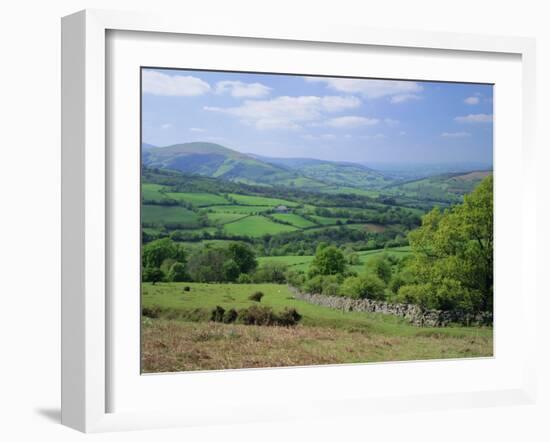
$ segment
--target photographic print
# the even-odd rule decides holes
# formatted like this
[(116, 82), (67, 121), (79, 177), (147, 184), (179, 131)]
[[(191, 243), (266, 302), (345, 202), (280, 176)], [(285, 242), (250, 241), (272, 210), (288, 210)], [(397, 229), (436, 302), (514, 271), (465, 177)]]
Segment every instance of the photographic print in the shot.
[(151, 373), (481, 357), (493, 356), (493, 84), (484, 84), (175, 69), (141, 68), (141, 372)]

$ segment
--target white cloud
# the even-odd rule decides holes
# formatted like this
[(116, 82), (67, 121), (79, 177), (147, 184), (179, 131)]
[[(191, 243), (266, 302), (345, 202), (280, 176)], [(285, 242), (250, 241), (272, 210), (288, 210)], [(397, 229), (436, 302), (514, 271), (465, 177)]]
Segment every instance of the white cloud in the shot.
[(155, 95), (170, 96), (195, 96), (204, 94), (210, 91), (210, 85), (204, 81), (196, 77), (179, 75), (168, 75), (160, 72), (145, 70), (142, 75), (142, 88), (143, 92)]
[(169, 123), (164, 123), (166, 124), (162, 124), (161, 127), (163, 129), (169, 129), (173, 127), (173, 125)]
[(337, 138), (336, 135), (332, 134), (325, 134), (317, 135), (305, 134), (300, 137), (302, 138), (309, 141), (318, 140), (333, 140)]
[(397, 120), (389, 118), (385, 118), (384, 121), (384, 123), (391, 127), (397, 126), (399, 124), (399, 120)]
[[(416, 94), (422, 92), (423, 88), (418, 82), (408, 81), (386, 80), (355, 79), (338, 78), (306, 77), (307, 82), (325, 83), (328, 88), (342, 92), (359, 94), (367, 98), (372, 99), (384, 97), (393, 97), (391, 102), (399, 103), (413, 98), (410, 97), (420, 98)], [(394, 97), (402, 97), (394, 100)]]
[(268, 100), (246, 100), (241, 106), (224, 108), (206, 106), (203, 110), (222, 113), (239, 118), (246, 124), (253, 124), (259, 129), (297, 129), (301, 127), (301, 123), (314, 121), (319, 119), (325, 114), (358, 107), (361, 101), (354, 97), (326, 96), (322, 97), (314, 96), (302, 96), (296, 97), (282, 96)]
[(221, 81), (216, 83), (216, 93), (220, 94), (227, 93), (237, 98), (256, 98), (268, 95), (272, 89), (260, 83), (246, 83), (238, 81)]
[(205, 132), (205, 129), (194, 127), (190, 128), (189, 130), (192, 132)]
[(461, 123), (492, 123), (493, 119), (493, 115), (480, 113), (481, 114), (471, 114), (464, 116), (459, 116), (455, 118), (455, 121)]
[(391, 97), (390, 102), (396, 104), (402, 103), (413, 100), (418, 100), (422, 97), (416, 94), (398, 94), (400, 95), (395, 95)]
[(464, 103), (471, 105), (475, 105), (479, 104), (480, 100), (481, 99), (477, 96), (469, 96), (471, 97), (467, 97), (464, 101)]
[(471, 134), (467, 132), (444, 132), (440, 135), (443, 137), (450, 138), (462, 138), (471, 136)]
[(351, 128), (363, 126), (369, 126), (378, 124), (379, 120), (375, 118), (370, 118), (358, 116), (343, 116), (339, 117), (333, 118), (327, 121), (326, 125), (337, 128)]

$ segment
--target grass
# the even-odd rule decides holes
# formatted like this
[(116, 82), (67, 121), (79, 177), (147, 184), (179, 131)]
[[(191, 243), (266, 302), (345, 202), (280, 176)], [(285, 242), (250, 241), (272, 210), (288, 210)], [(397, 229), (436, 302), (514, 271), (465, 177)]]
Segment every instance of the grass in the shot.
[[(387, 249), (378, 249), (374, 250), (357, 252), (359, 259), (359, 264), (350, 267), (359, 273), (364, 270), (364, 265), (377, 256), (384, 254), (398, 257), (402, 257), (412, 252), (409, 245), (403, 247), (399, 247)], [(263, 262), (274, 262), (286, 264), (294, 270), (301, 271), (307, 271), (312, 260), (313, 262), (314, 256), (310, 255), (304, 255), (302, 256), (277, 256), (259, 257), (258, 260), (260, 264)]]
[(256, 215), (252, 215), (225, 225), (224, 228), (229, 235), (244, 235), (252, 237), (260, 237), (267, 234), (274, 235), (280, 233), (298, 230), (294, 227), (276, 223), (263, 216)]
[(208, 209), (216, 212), (229, 213), (250, 214), (255, 213), (259, 213), (271, 210), (274, 208), (271, 206), (256, 206), (234, 205), (226, 205), (224, 206), (214, 206), (208, 207)]
[(347, 218), (326, 217), (314, 215), (311, 216), (312, 220), (313, 219), (319, 224), (324, 226), (329, 225), (336, 225), (338, 221), (338, 220), (343, 224), (345, 225)]
[(275, 198), (255, 196), (248, 195), (234, 194), (229, 194), (229, 196), (239, 204), (243, 205), (258, 206), (273, 206), (285, 205), (289, 207), (293, 207), (298, 205), (298, 203), (287, 200)]
[[(144, 306), (159, 306), (170, 312), (173, 319), (145, 319), (142, 331), (143, 345), (143, 370), (149, 372), (283, 366), (321, 364), (488, 356), (492, 355), (492, 329), (463, 327), (431, 328), (415, 327), (394, 316), (371, 313), (345, 312), (296, 300), (286, 286), (273, 284), (240, 285), (236, 284), (162, 283), (155, 285), (143, 284), (142, 302)], [(253, 304), (247, 297), (256, 290), (265, 293), (260, 304), (272, 306), (277, 312), (287, 306), (296, 308), (303, 318), (299, 326), (291, 328), (246, 326), (235, 324), (227, 325), (208, 322), (209, 312), (217, 305), (227, 308), (243, 308)], [(189, 292), (182, 291), (185, 285), (192, 287)]]
[(273, 218), (282, 221), (289, 223), (296, 227), (301, 228), (306, 228), (311, 227), (317, 225), (312, 222), (298, 215), (294, 214), (284, 214), (278, 213), (272, 215)]
[(194, 206), (203, 207), (224, 204), (229, 204), (229, 201), (221, 196), (216, 194), (206, 193), (193, 193), (175, 192), (166, 193), (168, 197), (174, 200), (188, 202)]
[(157, 184), (149, 183), (143, 183), (141, 189), (142, 187), (142, 198), (147, 201), (161, 201), (167, 199), (164, 193), (160, 192), (165, 187)]
[(220, 212), (214, 212), (212, 213), (208, 213), (207, 216), (209, 220), (217, 224), (221, 224), (221, 225), (236, 221), (243, 218), (247, 216), (247, 214), (232, 213)]
[(185, 225), (190, 228), (198, 227), (198, 217), (196, 213), (183, 207), (173, 206), (142, 205), (142, 221), (145, 223), (150, 223), (162, 225), (165, 224), (180, 224)]

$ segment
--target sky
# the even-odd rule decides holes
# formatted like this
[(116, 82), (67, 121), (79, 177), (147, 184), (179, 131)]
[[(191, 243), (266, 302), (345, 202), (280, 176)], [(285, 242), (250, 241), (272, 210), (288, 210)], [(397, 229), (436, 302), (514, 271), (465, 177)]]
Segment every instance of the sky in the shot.
[(159, 147), (194, 141), (213, 142), (241, 152), (273, 157), (298, 157), (364, 163), (388, 163), (435, 164), (476, 162), (492, 166), (493, 152), (493, 85), (479, 84), (302, 76), (294, 75), (218, 72), (194, 70), (169, 70), (142, 68), (142, 141)]

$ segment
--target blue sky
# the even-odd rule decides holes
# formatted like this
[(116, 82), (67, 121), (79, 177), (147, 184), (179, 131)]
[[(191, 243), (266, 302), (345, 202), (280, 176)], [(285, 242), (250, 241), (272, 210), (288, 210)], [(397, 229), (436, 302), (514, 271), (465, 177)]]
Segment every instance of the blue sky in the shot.
[(304, 157), (365, 163), (419, 163), (477, 162), (492, 165), (493, 133), (493, 90), (492, 85), (339, 78), (178, 70), (142, 69), (142, 140), (158, 147), (193, 141), (214, 142), (242, 152), (275, 157)]

